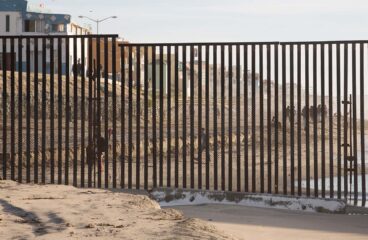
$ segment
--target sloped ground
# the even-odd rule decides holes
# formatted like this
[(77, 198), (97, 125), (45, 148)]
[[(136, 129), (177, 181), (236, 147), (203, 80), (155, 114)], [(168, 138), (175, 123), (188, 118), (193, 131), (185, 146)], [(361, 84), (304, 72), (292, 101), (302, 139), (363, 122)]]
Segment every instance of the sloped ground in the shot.
[(44, 186), (38, 185), (24, 185), (9, 181), (0, 181), (0, 233), (1, 239), (121, 239), (233, 239), (232, 237), (218, 230), (214, 226), (197, 219), (187, 218), (179, 211), (171, 209), (161, 209), (157, 203), (144, 195), (136, 195), (108, 190), (86, 189), (79, 189), (67, 186), (49, 185)]

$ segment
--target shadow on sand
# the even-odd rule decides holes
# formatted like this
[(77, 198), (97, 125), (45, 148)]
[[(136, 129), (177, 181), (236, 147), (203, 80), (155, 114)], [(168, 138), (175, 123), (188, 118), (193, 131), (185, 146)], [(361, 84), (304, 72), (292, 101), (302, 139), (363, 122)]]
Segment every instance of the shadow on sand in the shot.
[[(33, 229), (33, 233), (37, 236), (42, 236), (48, 234), (52, 230), (62, 231), (66, 229), (64, 225), (65, 221), (55, 213), (51, 212), (46, 214), (49, 219), (49, 222), (43, 222), (39, 216), (35, 212), (27, 211), (23, 209), (13, 205), (4, 199), (0, 199), (0, 204), (3, 208), (4, 212), (11, 214), (20, 218), (18, 223), (27, 224), (31, 225)], [(48, 223), (55, 224), (53, 225), (58, 225), (56, 230), (56, 226), (48, 225)]]

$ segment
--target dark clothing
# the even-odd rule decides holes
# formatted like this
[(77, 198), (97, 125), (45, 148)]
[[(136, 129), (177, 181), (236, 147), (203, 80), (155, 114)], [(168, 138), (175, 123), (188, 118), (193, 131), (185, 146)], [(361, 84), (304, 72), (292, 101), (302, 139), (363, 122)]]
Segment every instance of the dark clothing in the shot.
[(97, 141), (97, 145), (98, 153), (102, 153), (107, 151), (108, 147), (108, 144), (106, 140), (104, 139), (106, 138), (104, 138), (100, 136), (101, 137), (98, 137)]
[(82, 67), (81, 63), (78, 63), (77, 66), (77, 74), (78, 76), (82, 76)]
[(89, 166), (93, 166), (93, 165), (95, 161), (95, 150), (93, 144), (89, 144), (86, 149), (87, 155), (87, 162)]
[(78, 67), (75, 63), (72, 67), (73, 76), (74, 75), (78, 75)]
[[(201, 159), (202, 154), (205, 149), (210, 150), (208, 149), (207, 148), (207, 135), (205, 131), (206, 130), (202, 130), (200, 142), (199, 146), (198, 155), (198, 159)], [(210, 158), (209, 151), (206, 151), (206, 159), (210, 160)]]

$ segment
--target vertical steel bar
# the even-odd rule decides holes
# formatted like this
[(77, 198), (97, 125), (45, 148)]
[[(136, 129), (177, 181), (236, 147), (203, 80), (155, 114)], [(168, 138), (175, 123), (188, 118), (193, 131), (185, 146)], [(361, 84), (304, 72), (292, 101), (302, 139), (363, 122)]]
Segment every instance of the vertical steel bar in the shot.
[(279, 50), (279, 45), (275, 45), (275, 54), (274, 58), (275, 64), (275, 84), (274, 92), (275, 90), (274, 104), (274, 108), (275, 113), (274, 120), (275, 135), (274, 139), (275, 147), (274, 152), (275, 150), (275, 163), (274, 167), (275, 167), (274, 171), (275, 171), (274, 177), (275, 181), (274, 185), (275, 187), (275, 194), (278, 194), (279, 170), (279, 161), (278, 156), (279, 158), (278, 147), (278, 130), (279, 126), (278, 113), (278, 102), (279, 96), (278, 98), (279, 84), (279, 66), (278, 64), (279, 58), (278, 54)]
[[(357, 54), (356, 44), (354, 42), (353, 46), (352, 59), (352, 71), (353, 75), (352, 80), (352, 93), (353, 101), (352, 99), (353, 121), (353, 140), (354, 172), (354, 205), (356, 206), (358, 202), (358, 170), (357, 157), (358, 153), (357, 152), (357, 98), (356, 93), (357, 95), (357, 66), (356, 62)], [(331, 164), (330, 168), (333, 169), (333, 163), (330, 157), (330, 164)], [(330, 132), (330, 138), (332, 139), (333, 136)], [(330, 118), (330, 123), (333, 128), (332, 122)], [(329, 131), (332, 131), (331, 127)], [(330, 102), (331, 106), (330, 107), (333, 105)], [(331, 147), (330, 145), (330, 149), (332, 149)], [(333, 195), (330, 196), (333, 197)], [(331, 87), (332, 89), (332, 84)]]
[(232, 80), (233, 80), (232, 59), (233, 58), (232, 54), (232, 50), (233, 46), (229, 44), (228, 49), (229, 68), (228, 85), (229, 95), (228, 99), (229, 109), (228, 131), (229, 135), (229, 146), (228, 150), (229, 152), (228, 157), (229, 155), (228, 162), (228, 191), (232, 191), (232, 169), (233, 171), (232, 162), (233, 162), (232, 155), (232, 150), (233, 152), (232, 145), (232, 140), (233, 136), (232, 131), (232, 112), (233, 84)]
[(268, 175), (267, 179), (268, 193), (272, 193), (272, 150), (271, 152), (272, 146), (271, 147), (272, 141), (272, 137), (271, 124), (272, 126), (271, 113), (272, 109), (271, 108), (271, 60), (271, 46), (269, 43), (266, 47), (267, 54), (266, 58), (267, 58), (266, 62), (267, 66), (267, 175)]
[(283, 145), (283, 194), (286, 195), (287, 193), (287, 137), (286, 133), (287, 135), (286, 111), (286, 47), (283, 43), (282, 48), (282, 115), (283, 113), (282, 121), (283, 135), (282, 133)]
[(206, 116), (205, 120), (205, 124), (206, 140), (205, 138), (206, 144), (206, 190), (210, 190), (210, 151), (209, 139), (210, 133), (210, 122), (209, 124), (210, 114), (209, 109), (210, 105), (209, 100), (210, 102), (210, 82), (209, 78), (210, 74), (209, 64), (210, 60), (210, 46), (206, 44), (205, 49), (206, 53), (205, 57), (205, 61), (206, 67), (205, 65), (206, 70), (205, 81), (205, 105), (206, 103), (205, 110), (206, 114), (204, 115)]
[(256, 58), (255, 45), (252, 45), (252, 54), (251, 58), (252, 72), (251, 70), (252, 78), (252, 106), (252, 192), (256, 192), (256, 135), (256, 125), (255, 127), (256, 121), (256, 109), (255, 111), (256, 103), (256, 72), (255, 74), (256, 68), (256, 61), (255, 63)]
[(183, 44), (182, 48), (183, 54), (182, 52), (183, 58), (183, 90), (182, 103), (183, 107), (182, 111), (183, 111), (182, 129), (183, 133), (182, 132), (183, 140), (183, 176), (182, 174), (183, 182), (183, 186), (184, 190), (186, 188), (187, 172), (186, 155), (187, 149), (186, 130), (187, 125), (186, 122), (186, 111), (187, 91), (187, 74), (186, 67), (187, 69), (186, 60), (187, 56), (186, 50), (187, 46)]
[(197, 54), (198, 54), (198, 104), (198, 136), (198, 158), (197, 156), (198, 164), (198, 189), (202, 189), (202, 158), (201, 153), (202, 141), (206, 141), (206, 139), (202, 139), (202, 87), (203, 89), (202, 81), (202, 47), (203, 46), (199, 45)]
[(65, 160), (64, 173), (65, 177), (64, 181), (65, 185), (69, 185), (69, 148), (69, 136), (70, 116), (70, 109), (71, 111), (70, 104), (70, 61), (68, 55), (69, 57), (70, 47), (70, 40), (69, 38), (65, 38), (65, 58), (66, 64), (65, 75), (65, 101), (66, 99), (65, 108), (66, 115), (65, 122)]
[[(362, 188), (362, 206), (364, 207), (366, 203), (366, 184), (365, 153), (365, 130), (364, 125), (365, 117), (364, 112), (365, 114), (364, 107), (365, 106), (364, 99), (364, 87), (365, 71), (364, 50), (364, 46), (363, 42), (360, 46), (360, 114), (361, 112), (360, 119), (360, 125), (361, 147), (361, 172), (362, 182), (361, 180)], [(338, 126), (338, 133), (340, 129)], [(341, 164), (340, 162), (340, 168), (338, 169), (341, 169)], [(339, 174), (340, 174), (341, 177), (341, 171)]]
[(136, 78), (137, 76), (136, 83), (136, 189), (140, 189), (140, 123), (141, 119), (140, 110), (141, 112), (140, 105), (141, 85), (141, 56), (140, 47), (136, 47)]
[(125, 188), (125, 153), (125, 115), (126, 117), (125, 110), (125, 74), (126, 76), (125, 69), (125, 46), (121, 46), (120, 50), (121, 62), (121, 134), (121, 138), (120, 149), (121, 153), (120, 158), (120, 186), (121, 188)]
[(295, 166), (295, 154), (294, 135), (294, 122), (295, 124), (294, 117), (295, 116), (294, 109), (295, 111), (294, 102), (294, 71), (295, 73), (294, 66), (294, 46), (292, 43), (290, 46), (289, 44), (290, 64), (290, 81), (290, 112), (289, 110), (290, 116), (290, 181), (291, 195), (295, 195), (295, 170), (294, 172)]
[(338, 181), (337, 185), (338, 191), (338, 198), (341, 199), (341, 167), (342, 169), (341, 162), (341, 71), (340, 69), (341, 61), (340, 44), (336, 44), (336, 72), (337, 80), (336, 85), (337, 101), (337, 169), (338, 177), (337, 181)]
[(37, 38), (32, 39), (34, 40), (34, 69), (34, 122), (34, 183), (38, 184), (38, 132), (38, 90), (39, 78), (38, 74), (39, 70), (38, 53), (38, 43), (39, 38), (35, 37)]
[(109, 70), (109, 38), (105, 37), (104, 40), (104, 69), (103, 67), (104, 73), (104, 137), (107, 145), (106, 150), (104, 155), (105, 171), (104, 176), (105, 174), (105, 180), (104, 182), (105, 188), (109, 188), (109, 146), (108, 148), (110, 142), (109, 129), (109, 74), (108, 76)]
[(86, 71), (85, 66), (85, 44), (86, 38), (82, 37), (81, 40), (81, 92), (81, 133), (80, 131), (81, 137), (81, 144), (80, 148), (81, 156), (81, 187), (83, 188), (85, 185), (85, 75)]
[(321, 43), (321, 104), (322, 108), (321, 125), (321, 171), (322, 193), (321, 192), (323, 199), (325, 196), (326, 187), (325, 184), (326, 180), (325, 175), (325, 117), (326, 115), (325, 110), (326, 112), (325, 103), (325, 45)]
[(148, 90), (149, 86), (148, 77), (148, 48), (146, 45), (144, 48), (144, 189), (147, 190), (148, 188), (148, 159), (149, 155), (148, 148), (149, 147), (148, 143), (148, 120), (149, 122), (148, 115), (148, 107), (149, 109), (148, 100)]
[(175, 188), (178, 188), (179, 184), (179, 111), (179, 101), (178, 97), (179, 93), (179, 58), (178, 47), (176, 44), (175, 49)]
[[(27, 70), (26, 77), (26, 89), (27, 93), (26, 98), (26, 128), (27, 126), (26, 133), (26, 157), (27, 161), (26, 166), (26, 177), (27, 183), (30, 183), (31, 179), (30, 178), (31, 158), (30, 154), (31, 150), (30, 136), (31, 122), (30, 110), (31, 90), (30, 86), (31, 78), (30, 73), (31, 69), (30, 62), (31, 58), (30, 57), (30, 37), (26, 38), (26, 72)], [(7, 127), (6, 126), (6, 117), (4, 117), (3, 121), (3, 126)], [(6, 139), (6, 132), (4, 132), (3, 137), (5, 141)], [(6, 85), (5, 85), (3, 89), (4, 92), (6, 88)], [(6, 153), (6, 147), (5, 147), (3, 152)], [(5, 80), (3, 84), (7, 84)], [(6, 113), (4, 108), (3, 113)], [(4, 100), (7, 99), (5, 95)]]
[(301, 46), (299, 43), (297, 46), (297, 146), (298, 150), (297, 151), (298, 171), (298, 196), (301, 196), (302, 192), (302, 143), (301, 138), (302, 132), (301, 134), (302, 116), (301, 93)]
[(318, 145), (318, 125), (317, 120), (318, 122), (317, 116), (318, 112), (317, 111), (317, 81), (317, 45), (313, 43), (313, 110), (312, 114), (313, 118), (313, 126), (314, 134), (313, 132), (314, 142), (314, 181), (314, 196), (318, 198)]
[(159, 89), (160, 93), (159, 100), (159, 129), (159, 140), (160, 138), (159, 147), (160, 152), (159, 159), (159, 186), (163, 188), (163, 144), (164, 138), (163, 140), (164, 135), (163, 131), (164, 115), (163, 108), (164, 96), (164, 68), (163, 64), (164, 64), (163, 46), (161, 45), (159, 48), (159, 55), (160, 53), (159, 62)]
[(117, 107), (116, 100), (117, 102), (116, 89), (116, 39), (114, 36), (111, 41), (111, 47), (112, 51), (111, 58), (112, 83), (112, 116), (112, 125), (113, 123), (112, 130), (112, 151), (113, 159), (112, 174), (113, 188), (116, 188), (117, 184), (116, 180), (117, 172), (117, 165), (116, 161), (117, 157), (117, 118)]
[(218, 138), (219, 140), (218, 133), (218, 116), (217, 95), (217, 87), (218, 81), (217, 76), (217, 45), (213, 45), (213, 116), (214, 134), (213, 132), (214, 138), (214, 166), (214, 190), (218, 190)]
[(10, 51), (11, 55), (10, 62), (11, 60), (10, 66), (11, 76), (11, 97), (10, 101), (11, 127), (11, 141), (10, 139), (11, 147), (10, 155), (11, 159), (11, 180), (15, 180), (15, 91), (15, 59), (14, 42), (14, 38), (10, 38)]
[(241, 151), (240, 153), (241, 147), (240, 128), (241, 128), (240, 123), (240, 73), (240, 45), (236, 45), (236, 123), (237, 145), (236, 149), (237, 153), (237, 191), (240, 192), (241, 190)]
[[(55, 65), (54, 58), (55, 60), (54, 53), (54, 40), (55, 38), (50, 37), (50, 132), (50, 159), (51, 167), (50, 165), (51, 171), (50, 170), (51, 180), (51, 184), (55, 184), (55, 144), (54, 137), (55, 139), (54, 126), (55, 128), (54, 119), (54, 112), (55, 114), (54, 105), (54, 81)], [(69, 54), (65, 55), (69, 57)]]
[(171, 80), (172, 82), (171, 75), (171, 47), (169, 44), (167, 47), (167, 98), (167, 168), (167, 187), (171, 187)]
[[(97, 93), (97, 99), (94, 100), (98, 102), (96, 104), (97, 112), (94, 112), (95, 116), (94, 115), (95, 121), (95, 125), (98, 125), (94, 127), (96, 129), (95, 136), (93, 137), (98, 138), (94, 140), (98, 146), (99, 141), (102, 136), (101, 131), (101, 118), (102, 120), (101, 113), (101, 80), (102, 74), (101, 69), (102, 71), (101, 58), (101, 38), (97, 36), (96, 41), (96, 62), (97, 73), (95, 83), (96, 81), (97, 86), (95, 90)], [(97, 187), (101, 189), (102, 167), (102, 154), (100, 151), (102, 149), (97, 146), (96, 150), (100, 152), (97, 153), (98, 157), (97, 162), (97, 171), (98, 169), (97, 178)]]
[(329, 74), (329, 145), (330, 151), (329, 149), (330, 163), (330, 197), (333, 198), (334, 196), (334, 169), (333, 160), (334, 162), (333, 155), (333, 85), (332, 66), (333, 62), (332, 57), (332, 44), (328, 44), (329, 58), (329, 70), (328, 68)]
[(264, 193), (264, 98), (263, 93), (264, 95), (263, 76), (263, 47), (264, 47), (261, 43), (259, 46), (259, 99), (259, 107), (260, 113), (259, 111), (260, 136), (260, 185), (260, 189), (261, 193)]
[(153, 187), (156, 188), (157, 186), (157, 150), (156, 123), (156, 72), (156, 67), (157, 69), (156, 62), (156, 46), (152, 46), (152, 114), (153, 120), (152, 119), (152, 124), (153, 152)]
[(73, 106), (73, 126), (73, 186), (75, 187), (78, 185), (77, 180), (77, 172), (78, 152), (77, 148), (78, 142), (78, 81), (79, 69), (77, 59), (78, 55), (77, 38), (73, 36), (73, 70), (72, 68), (73, 74)]
[(305, 128), (306, 142), (306, 189), (307, 195), (309, 198), (310, 194), (310, 151), (309, 147), (310, 142), (309, 137), (310, 139), (309, 128), (309, 45), (305, 43), (305, 117), (304, 115), (306, 124)]
[(23, 176), (22, 172), (23, 168), (23, 38), (19, 36), (18, 41), (18, 183), (22, 183)]
[[(2, 38), (2, 59), (3, 57), (2, 62), (3, 63), (2, 67), (3, 73), (3, 81), (2, 102), (3, 107), (2, 111), (3, 115), (2, 118), (3, 122), (2, 123), (2, 137), (3, 147), (2, 151), (3, 175), (3, 179), (6, 180), (7, 178), (7, 81), (8, 83), (7, 76), (7, 59), (6, 55), (7, 49), (7, 38)], [(28, 177), (27, 180), (28, 182)]]
[(92, 170), (93, 164), (95, 161), (95, 157), (93, 143), (93, 112), (92, 114), (93, 108), (93, 80), (94, 82), (93, 74), (94, 74), (92, 62), (93, 62), (92, 55), (92, 43), (93, 39), (92, 38), (88, 38), (88, 63), (87, 67), (88, 89), (88, 143), (87, 152), (88, 174), (88, 188), (92, 188)]
[(192, 44), (190, 47), (190, 155), (190, 183), (191, 189), (194, 189), (194, 47)]
[(129, 60), (128, 67), (129, 71), (128, 94), (128, 99), (129, 103), (128, 108), (128, 156), (128, 189), (132, 189), (132, 164), (133, 158), (132, 160), (133, 145), (132, 140), (133, 136), (132, 128), (133, 128), (132, 124), (133, 118), (132, 120), (133, 110), (133, 101), (132, 103), (133, 98), (133, 94), (132, 90), (133, 86), (133, 59), (132, 46), (128, 46), (129, 56)]
[(225, 189), (225, 52), (224, 45), (221, 45), (221, 190), (224, 191)]
[(347, 166), (348, 168), (347, 162), (348, 148), (347, 150), (348, 142), (348, 103), (347, 105), (348, 97), (348, 64), (349, 66), (348, 57), (348, 45), (346, 42), (344, 45), (344, 87), (343, 85), (344, 93), (344, 142), (344, 146), (343, 144), (344, 150), (344, 197), (347, 201), (348, 193), (348, 183)]
[[(352, 199), (352, 194), (356, 195), (355, 194), (355, 191), (353, 189), (353, 185), (352, 187), (353, 181), (356, 179), (353, 179), (353, 172), (355, 172), (355, 169), (353, 169), (353, 162), (351, 158), (352, 158), (354, 153), (353, 154), (354, 149), (353, 142), (353, 133), (354, 135), (353, 128), (353, 109), (352, 105), (353, 103), (352, 94), (349, 94), (349, 102), (350, 106), (349, 111), (349, 140), (350, 144), (349, 149), (349, 158), (348, 156), (349, 164), (349, 169), (348, 167), (349, 175), (349, 182), (350, 186), (349, 191), (349, 200), (351, 203)], [(353, 63), (354, 62), (352, 59), (352, 73), (354, 76), (354, 72)], [(355, 44), (352, 44), (352, 47), (353, 48), (354, 48), (353, 45)], [(352, 49), (352, 51), (353, 52), (354, 50)], [(349, 159), (350, 157), (350, 161)]]
[(249, 120), (248, 113), (248, 95), (249, 91), (248, 86), (249, 88), (248, 75), (248, 45), (244, 45), (244, 136), (245, 140), (244, 147), (245, 148), (244, 153), (244, 191), (247, 192), (249, 191), (249, 163), (248, 144), (249, 146), (248, 139), (249, 134), (248, 125), (248, 118)]
[[(57, 46), (58, 52), (57, 54), (58, 58), (58, 84), (57, 82), (58, 88), (58, 151), (57, 155), (58, 161), (58, 184), (62, 184), (62, 152), (63, 148), (62, 131), (63, 107), (63, 96), (62, 69), (62, 38), (58, 38)], [(43, 116), (47, 117), (46, 116), (46, 78), (43, 83), (43, 96), (44, 94), (43, 103)], [(46, 136), (46, 125), (42, 133)], [(44, 56), (46, 58), (46, 46), (45, 45)], [(46, 59), (45, 59), (44, 60), (46, 65)], [(46, 118), (42, 120), (46, 121)]]

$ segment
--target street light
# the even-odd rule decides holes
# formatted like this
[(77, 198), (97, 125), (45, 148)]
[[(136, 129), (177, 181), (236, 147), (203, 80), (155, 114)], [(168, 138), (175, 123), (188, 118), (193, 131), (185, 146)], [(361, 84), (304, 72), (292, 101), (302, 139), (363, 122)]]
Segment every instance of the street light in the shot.
[(118, 17), (116, 16), (112, 16), (102, 19), (93, 19), (89, 17), (85, 16), (79, 16), (79, 18), (85, 18), (90, 20), (91, 21), (95, 22), (97, 26), (97, 34), (99, 34), (99, 23), (100, 23), (109, 19), (115, 19)]

